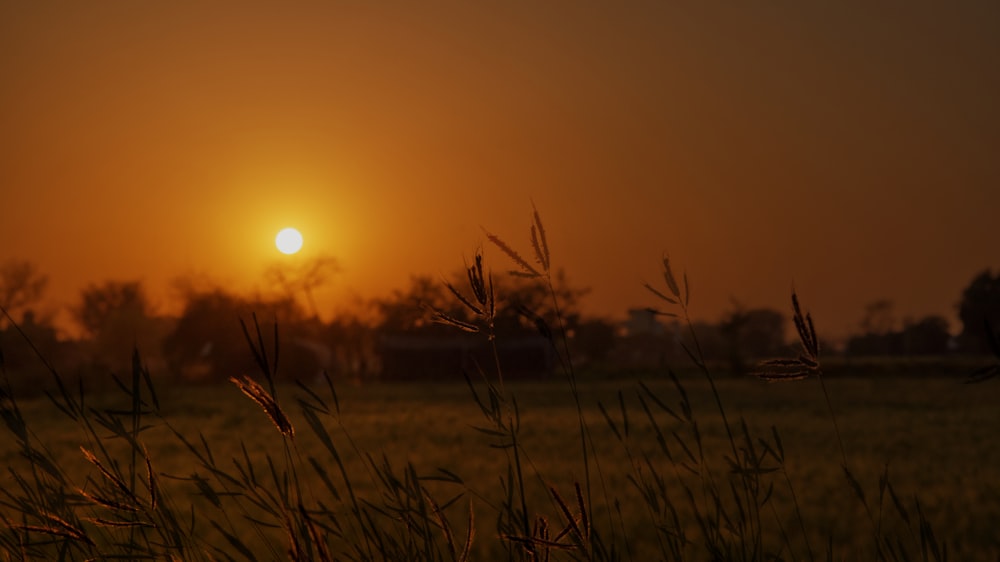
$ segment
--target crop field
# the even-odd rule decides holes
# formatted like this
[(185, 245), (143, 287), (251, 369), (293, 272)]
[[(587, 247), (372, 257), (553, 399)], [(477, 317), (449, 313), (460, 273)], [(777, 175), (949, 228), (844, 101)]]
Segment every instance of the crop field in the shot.
[[(996, 560), (1000, 554), (997, 524), (1000, 520), (1000, 384), (963, 385), (959, 377), (831, 377), (826, 380), (829, 407), (816, 379), (773, 384), (750, 379), (717, 379), (717, 394), (736, 440), (729, 438), (713, 391), (703, 377), (650, 375), (578, 382), (579, 403), (564, 379), (507, 384), (503, 411), (516, 428), (516, 447), (488, 418), (465, 383), (335, 385), (336, 400), (324, 380), (306, 388), (279, 385), (275, 394), (296, 434), (285, 439), (263, 409), (233, 386), (163, 387), (137, 433), (155, 477), (128, 468), (133, 448), (98, 420), (124, 419), (128, 428), (129, 397), (117, 391), (87, 398), (83, 405), (94, 431), (63, 413), (45, 396), (15, 402), (31, 433), (29, 439), (59, 466), (68, 488), (99, 497), (111, 474), (139, 474), (139, 483), (126, 483), (141, 502), (154, 479), (161, 505), (170, 505), (191, 537), (188, 558), (284, 559), (291, 548), (280, 518), (250, 499), (291, 497), (324, 515), (324, 548), (342, 558), (387, 555), (390, 545), (358, 546), (373, 541), (366, 525), (402, 526), (385, 536), (406, 537), (422, 495), (441, 511), (430, 533), (444, 556), (470, 542), (471, 559), (502, 559), (528, 542), (510, 531), (522, 524), (535, 540), (531, 547), (556, 559), (584, 559), (598, 551), (573, 547), (575, 534), (598, 533), (607, 553), (632, 560), (661, 559), (678, 552), (690, 561), (711, 558), (709, 543), (756, 541), (748, 550), (788, 560), (837, 559), (916, 559), (935, 549), (953, 560)], [(23, 447), (8, 431), (0, 441), (0, 458), (5, 466), (2, 514), (20, 539), (5, 538), (6, 559), (22, 557), (12, 544), (27, 540), (33, 549), (58, 548), (62, 537), (52, 530), (47, 546), (25, 510), (17, 477), (30, 482), (41, 463), (26, 462)], [(135, 527), (113, 527), (108, 520), (125, 517), (109, 506), (79, 504), (79, 523), (97, 543), (122, 544)], [(751, 448), (758, 472), (750, 484), (732, 470), (733, 442), (741, 455)], [(321, 402), (330, 415), (310, 416), (300, 404)], [(751, 510), (737, 499), (751, 496), (759, 507), (753, 516), (737, 515)], [(361, 506), (370, 523), (361, 524), (353, 505)], [(474, 387), (482, 400), (489, 390), (481, 382)], [(508, 517), (522, 509), (528, 516), (519, 522)], [(321, 421), (329, 441), (312, 425)], [(69, 558), (86, 558), (70, 548)], [(81, 446), (99, 459), (87, 459)], [(742, 558), (740, 549), (725, 555)]]

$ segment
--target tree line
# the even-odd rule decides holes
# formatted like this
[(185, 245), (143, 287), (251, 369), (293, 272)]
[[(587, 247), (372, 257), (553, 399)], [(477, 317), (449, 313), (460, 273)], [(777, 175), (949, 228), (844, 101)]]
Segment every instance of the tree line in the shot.
[[(427, 339), (455, 337), (453, 327), (434, 323), (434, 311), (461, 321), (473, 321), (450, 287), (461, 286), (466, 270), (446, 280), (414, 275), (405, 287), (361, 303), (356, 311), (321, 321), (311, 294), (330, 281), (338, 270), (334, 259), (323, 257), (293, 269), (269, 270), (266, 276), (274, 289), (266, 293), (240, 294), (218, 285), (181, 280), (176, 284), (183, 305), (179, 314), (170, 316), (157, 313), (140, 280), (111, 280), (86, 286), (68, 312), (84, 336), (71, 340), (58, 337), (52, 318), (39, 313), (49, 280), (31, 261), (11, 260), (0, 264), (0, 302), (7, 314), (0, 317), (0, 353), (8, 370), (38, 370), (37, 351), (59, 364), (62, 371), (85, 376), (94, 372), (125, 371), (134, 346), (152, 366), (169, 376), (195, 380), (214, 380), (252, 371), (253, 363), (239, 321), (249, 322), (254, 315), (264, 326), (276, 321), (280, 326), (282, 364), (289, 373), (313, 373), (326, 369), (334, 375), (360, 380), (378, 373), (379, 342), (391, 335), (405, 334)], [(554, 281), (561, 308), (558, 321), (547, 287), (529, 280), (497, 277), (495, 291), (500, 298), (493, 330), (499, 340), (564, 325), (575, 357), (582, 365), (624, 366), (683, 360), (678, 324), (662, 323), (648, 311), (636, 309), (625, 324), (583, 315), (579, 304), (588, 291), (573, 284), (560, 272)], [(988, 352), (986, 330), (991, 322), (1000, 325), (1000, 274), (985, 269), (974, 277), (955, 302), (962, 330), (952, 335), (947, 320), (939, 316), (899, 320), (889, 299), (873, 302), (865, 308), (857, 333), (846, 340), (843, 352), (849, 355), (935, 355)], [(706, 358), (727, 362), (733, 372), (744, 372), (754, 360), (788, 353), (785, 314), (774, 309), (747, 307), (735, 301), (717, 322), (701, 322), (695, 326)], [(24, 345), (25, 335), (37, 349)]]

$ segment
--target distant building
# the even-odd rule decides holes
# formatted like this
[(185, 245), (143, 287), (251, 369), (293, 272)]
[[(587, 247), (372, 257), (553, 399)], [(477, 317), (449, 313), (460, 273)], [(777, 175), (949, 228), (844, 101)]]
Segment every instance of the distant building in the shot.
[(628, 316), (623, 325), (625, 337), (642, 335), (661, 336), (666, 335), (666, 327), (658, 320), (657, 315), (654, 311), (646, 308), (634, 308), (627, 311)]
[(659, 321), (657, 313), (645, 308), (634, 308), (627, 311), (627, 319), (620, 324), (619, 336), (616, 340), (616, 344), (609, 357), (611, 363), (620, 368), (654, 368), (663, 366), (666, 362), (668, 356), (672, 338), (667, 337), (670, 330), (668, 326)]

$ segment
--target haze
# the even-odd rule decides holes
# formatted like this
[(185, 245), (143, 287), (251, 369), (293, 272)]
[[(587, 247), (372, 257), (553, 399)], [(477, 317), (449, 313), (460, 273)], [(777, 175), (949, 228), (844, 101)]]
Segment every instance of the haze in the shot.
[[(171, 307), (170, 279), (195, 272), (247, 290), (261, 286), (263, 269), (281, 258), (272, 241), (280, 227), (299, 227), (308, 242), (299, 256), (333, 254), (344, 269), (319, 301), (325, 315), (334, 315), (358, 296), (374, 296), (405, 285), (411, 274), (450, 274), (486, 242), (481, 226), (526, 249), (532, 201), (545, 221), (555, 264), (575, 283), (593, 288), (583, 305), (592, 314), (620, 318), (628, 307), (656, 304), (640, 284), (657, 280), (664, 251), (692, 278), (694, 315), (714, 320), (735, 300), (785, 311), (792, 285), (828, 335), (841, 335), (857, 327), (866, 303), (888, 297), (904, 315), (942, 314), (951, 320), (961, 291), (978, 271), (998, 265), (997, 213), (1000, 208), (1000, 34), (997, 2), (820, 3), (523, 2), (247, 4), (246, 3), (6, 2), (0, 10), (0, 257), (29, 259), (51, 277), (50, 308), (72, 304), (86, 282), (141, 278), (162, 308)], [(486, 247), (493, 269), (510, 269), (502, 254)]]

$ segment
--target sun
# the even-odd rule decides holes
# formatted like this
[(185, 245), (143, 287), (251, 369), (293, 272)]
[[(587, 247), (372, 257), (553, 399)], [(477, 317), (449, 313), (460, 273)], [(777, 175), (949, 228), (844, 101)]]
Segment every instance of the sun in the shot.
[(275, 240), (275, 244), (278, 250), (283, 253), (289, 255), (297, 253), (301, 248), (303, 244), (303, 238), (300, 232), (294, 228), (286, 228), (277, 233)]

